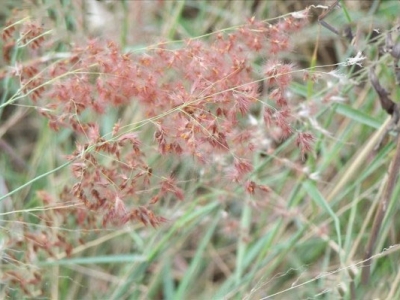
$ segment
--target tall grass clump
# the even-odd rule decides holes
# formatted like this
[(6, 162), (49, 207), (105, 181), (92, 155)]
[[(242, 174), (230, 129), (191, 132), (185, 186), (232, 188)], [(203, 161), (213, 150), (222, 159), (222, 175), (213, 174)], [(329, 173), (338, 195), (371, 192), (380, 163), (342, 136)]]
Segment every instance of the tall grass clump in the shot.
[[(1, 63), (0, 148), (1, 298), (22, 299), (294, 299), (318, 298), (335, 299), (399, 294), (392, 262), (396, 258), (395, 203), (391, 204), (372, 263), (371, 288), (360, 284), (359, 273), (376, 203), (384, 185), (386, 159), (391, 157), (392, 142), (374, 150), (373, 145), (386, 124), (363, 67), (375, 56), (378, 42), (360, 43), (373, 25), (386, 32), (387, 24), (373, 22), (373, 12), (382, 18), (396, 9), (388, 3), (366, 9), (360, 4), (358, 10), (344, 5), (323, 20), (336, 27), (353, 21), (359, 25), (357, 38), (352, 44), (311, 22), (328, 7), (297, 1), (124, 1), (116, 2), (43, 0), (10, 12), (2, 31), (3, 58)], [(380, 277), (395, 282), (392, 288), (380, 285)], [(384, 69), (377, 75), (391, 78)], [(373, 63), (385, 62), (385, 56)], [(96, 20), (95, 12), (103, 14)]]
[[(18, 90), (1, 104), (1, 109), (23, 103), (30, 106), (47, 119), (49, 128), (55, 132), (68, 131), (75, 141), (75, 151), (61, 154), (70, 169), (71, 178), (57, 195), (45, 190), (36, 192), (37, 199), (47, 207), (67, 202), (71, 207), (67, 209), (59, 209), (40, 215), (40, 223), (49, 225), (71, 223), (82, 229), (105, 228), (109, 226), (121, 226), (132, 221), (155, 227), (168, 221), (174, 222), (170, 215), (160, 216), (156, 211), (156, 203), (168, 200), (187, 201), (184, 182), (174, 170), (180, 162), (193, 164), (193, 176), (206, 178), (203, 189), (225, 189), (224, 195), (214, 201), (224, 201), (232, 193), (243, 191), (256, 199), (266, 197), (269, 189), (255, 173), (253, 164), (255, 155), (260, 152), (268, 141), (268, 131), (274, 130), (274, 138), (281, 141), (295, 135), (297, 145), (303, 155), (310, 151), (313, 138), (311, 133), (298, 130), (293, 122), (297, 117), (287, 93), (296, 69), (294, 64), (280, 60), (279, 55), (290, 50), (290, 37), (303, 27), (307, 18), (307, 10), (295, 16), (289, 15), (271, 24), (251, 17), (245, 25), (212, 34), (208, 39), (189, 39), (178, 46), (165, 42), (146, 48), (143, 53), (124, 53), (115, 41), (100, 38), (77, 42), (62, 54), (55, 51), (50, 31), (32, 18), (10, 19), (3, 30), (4, 59), (11, 65), (4, 75), (19, 84)], [(23, 249), (17, 254), (6, 251), (7, 255), (16, 263), (32, 264), (39, 257), (54, 256), (55, 251), (64, 251), (68, 257), (73, 249), (81, 241), (47, 229), (35, 234), (24, 226), (21, 240), (10, 234), (8, 249)], [(8, 270), (4, 274), (6, 283), (21, 289), (28, 295), (32, 295), (33, 289), (45, 291), (40, 285), (42, 274), (38, 272), (27, 273)], [(102, 117), (114, 110), (122, 111), (131, 105), (139, 116), (135, 122), (128, 118), (115, 122), (109, 132), (102, 128)], [(261, 69), (255, 66), (255, 60), (262, 60)], [(189, 193), (201, 194), (200, 187)], [(29, 55), (29, 60), (19, 60)], [(147, 138), (151, 133), (153, 140)]]

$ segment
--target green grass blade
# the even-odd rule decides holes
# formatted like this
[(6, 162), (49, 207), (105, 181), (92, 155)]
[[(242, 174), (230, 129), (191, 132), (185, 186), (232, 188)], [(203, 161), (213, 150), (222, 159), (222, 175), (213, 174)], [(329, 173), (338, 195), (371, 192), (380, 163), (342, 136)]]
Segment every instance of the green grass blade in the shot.
[(131, 254), (131, 255), (124, 254), (122, 255), (108, 255), (104, 256), (84, 257), (65, 259), (53, 261), (39, 262), (38, 265), (41, 266), (66, 265), (77, 264), (92, 264), (115, 263), (139, 262), (146, 261), (146, 256), (142, 255)]
[(196, 253), (190, 265), (189, 269), (185, 272), (185, 276), (180, 283), (174, 299), (188, 299), (185, 296), (185, 292), (187, 292), (189, 285), (195, 282), (196, 274), (200, 267), (204, 252), (212, 237), (217, 227), (217, 225), (220, 220), (219, 216), (214, 214), (213, 221), (209, 226), (209, 228), (201, 242), (198, 246)]
[(340, 227), (340, 223), (339, 219), (326, 201), (322, 194), (319, 191), (315, 184), (315, 183), (310, 180), (307, 180), (303, 182), (303, 187), (310, 196), (315, 203), (321, 207), (331, 216), (334, 221), (339, 247), (342, 248), (341, 233)]

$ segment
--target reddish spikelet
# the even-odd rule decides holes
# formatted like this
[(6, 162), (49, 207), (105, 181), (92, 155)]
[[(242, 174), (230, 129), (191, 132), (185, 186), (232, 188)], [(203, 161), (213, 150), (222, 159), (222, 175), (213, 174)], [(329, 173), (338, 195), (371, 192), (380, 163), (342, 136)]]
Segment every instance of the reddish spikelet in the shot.
[(278, 107), (286, 107), (288, 106), (288, 102), (286, 98), (283, 94), (282, 90), (279, 88), (277, 88), (272, 91), (269, 96), (275, 101)]
[(12, 53), (14, 50), (16, 43), (13, 41), (8, 42), (4, 43), (3, 48), (3, 58), (6, 63), (10, 63), (11, 61), (11, 57)]
[(237, 176), (237, 177), (239, 180), (249, 173), (253, 170), (253, 167), (250, 162), (246, 161), (247, 160), (235, 158), (234, 161), (234, 165)]
[(115, 137), (118, 133), (120, 130), (121, 125), (120, 122), (118, 122), (114, 124), (112, 131), (112, 136)]
[(254, 195), (255, 193), (256, 185), (254, 181), (247, 181), (245, 185), (245, 190), (250, 194)]
[(268, 29), (267, 34), (269, 39), (270, 47), (269, 49), (270, 53), (275, 54), (285, 51), (289, 50), (290, 45), (289, 40), (289, 34), (282, 29), (286, 26), (284, 21), (280, 21), (280, 22), (274, 25), (270, 25)]
[(259, 97), (259, 94), (257, 90), (259, 88), (254, 84), (243, 87), (241, 87), (235, 90), (233, 94), (234, 97), (236, 101), (235, 107), (236, 106), (238, 111), (243, 115), (246, 115), (249, 111), (251, 105), (256, 102)]
[(125, 222), (129, 220), (134, 220), (139, 221), (144, 225), (150, 225), (154, 227), (156, 227), (162, 223), (164, 223), (168, 220), (162, 217), (158, 216), (157, 216), (151, 211), (145, 207), (138, 207), (137, 209), (133, 209), (125, 218)]
[(161, 183), (161, 194), (164, 195), (168, 193), (172, 193), (178, 200), (184, 200), (184, 194), (182, 190), (178, 186), (177, 188), (176, 179), (171, 176), (170, 177), (163, 179)]
[(303, 160), (305, 157), (305, 155), (306, 153), (311, 151), (312, 150), (312, 146), (314, 139), (313, 135), (311, 133), (305, 132), (300, 132), (297, 134), (296, 141), (296, 145), (300, 148)]
[(160, 195), (156, 195), (154, 196), (153, 196), (149, 202), (149, 205), (156, 204), (160, 199)]
[(252, 195), (255, 195), (256, 191), (258, 190), (262, 192), (266, 193), (270, 192), (270, 188), (264, 185), (260, 185), (254, 182), (255, 181), (247, 181), (246, 180), (245, 187), (246, 192)]
[(264, 67), (264, 74), (266, 78), (269, 85), (273, 85), (278, 86), (282, 90), (288, 87), (290, 83), (292, 80), (292, 73), (294, 69), (294, 68), (293, 64), (285, 64), (279, 61), (271, 60), (267, 62), (267, 63)]
[(9, 21), (6, 21), (5, 27), (2, 32), (2, 38), (3, 42), (7, 42), (8, 40), (12, 38), (13, 35), (16, 30), (16, 26), (14, 25), (12, 20), (7, 20)]
[(21, 40), (23, 44), (28, 44), (30, 48), (34, 49), (38, 49), (45, 40), (43, 34), (44, 30), (42, 26), (35, 22), (28, 22), (24, 23), (21, 29)]
[(292, 127), (291, 127), (289, 118), (291, 115), (289, 110), (287, 109), (283, 109), (285, 110), (277, 111), (274, 114), (274, 122), (277, 127), (281, 129), (281, 136), (282, 138), (286, 138), (289, 137), (292, 132)]

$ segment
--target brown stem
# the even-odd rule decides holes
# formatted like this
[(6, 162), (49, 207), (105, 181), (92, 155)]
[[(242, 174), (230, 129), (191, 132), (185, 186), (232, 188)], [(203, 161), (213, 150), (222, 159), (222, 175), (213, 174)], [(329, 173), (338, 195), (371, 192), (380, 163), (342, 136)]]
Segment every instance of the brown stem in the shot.
[(318, 22), (323, 26), (337, 35), (339, 35), (339, 31), (335, 28), (326, 22), (322, 20), (329, 15), (334, 8), (339, 4), (339, 0), (336, 0), (327, 10), (327, 11), (320, 15), (318, 19)]

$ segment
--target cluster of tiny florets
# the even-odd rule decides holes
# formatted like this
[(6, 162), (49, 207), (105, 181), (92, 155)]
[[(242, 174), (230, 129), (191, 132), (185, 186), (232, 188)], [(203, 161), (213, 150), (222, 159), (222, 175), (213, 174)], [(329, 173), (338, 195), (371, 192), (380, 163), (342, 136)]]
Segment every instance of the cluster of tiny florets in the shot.
[[(211, 41), (189, 40), (182, 48), (172, 49), (166, 44), (160, 44), (143, 54), (123, 53), (116, 43), (91, 40), (85, 45), (72, 49), (69, 57), (44, 67), (40, 64), (19, 66), (18, 76), (24, 92), (41, 107), (40, 113), (49, 119), (49, 124), (52, 129), (70, 128), (79, 137), (76, 151), (67, 157), (72, 163), (72, 173), (77, 181), (70, 191), (74, 197), (91, 210), (103, 210), (104, 224), (111, 222), (123, 223), (135, 218), (146, 224), (156, 225), (163, 220), (149, 213), (148, 206), (157, 202), (168, 193), (180, 200), (184, 199), (184, 193), (171, 176), (157, 173), (157, 180), (151, 175), (158, 170), (147, 163), (142, 141), (139, 134), (124, 130), (119, 122), (114, 125), (111, 140), (100, 135), (98, 116), (106, 113), (110, 108), (127, 106), (135, 101), (139, 103), (144, 116), (144, 123), (152, 128), (157, 151), (162, 155), (189, 156), (199, 163), (204, 164), (214, 161), (213, 156), (224, 153), (226, 158), (221, 164), (227, 178), (240, 184), (252, 194), (257, 185), (247, 178), (252, 171), (252, 154), (258, 149), (256, 137), (241, 119), (249, 114), (251, 107), (267, 98), (272, 100), (275, 105), (263, 105), (263, 118), (266, 128), (273, 126), (280, 129), (281, 138), (287, 138), (293, 133), (290, 104), (286, 91), (292, 79), (294, 65), (284, 63), (270, 54), (276, 54), (290, 49), (290, 35), (302, 27), (304, 20), (290, 17), (271, 25), (251, 18), (246, 24), (228, 33), (217, 33)], [(43, 42), (43, 29), (31, 22), (19, 27), (19, 40), (36, 50)], [(159, 191), (140, 210), (130, 202), (137, 197), (137, 191), (150, 188), (151, 184), (158, 186)], [(296, 142), (303, 154), (311, 149), (312, 136), (307, 133), (299, 133)], [(262, 72), (263, 82), (256, 78), (259, 74), (254, 70), (254, 59), (262, 57), (266, 61)], [(9, 25), (3, 32), (3, 39), (10, 40), (15, 33), (15, 26)], [(261, 84), (268, 87), (267, 95), (261, 95)]]
[[(133, 220), (155, 227), (168, 220), (154, 213), (154, 205), (166, 198), (185, 199), (185, 191), (172, 171), (151, 164), (147, 158), (152, 154), (176, 159), (191, 158), (202, 169), (220, 179), (214, 184), (238, 185), (250, 195), (268, 193), (270, 189), (252, 177), (254, 155), (262, 146), (259, 129), (245, 121), (250, 114), (253, 107), (257, 107), (261, 121), (256, 126), (262, 125), (266, 136), (270, 127), (279, 128), (279, 138), (287, 138), (293, 134), (291, 103), (287, 93), (295, 68), (293, 64), (284, 63), (277, 58), (278, 53), (290, 50), (290, 36), (304, 25), (304, 20), (290, 17), (273, 24), (250, 19), (247, 24), (229, 32), (216, 33), (207, 41), (193, 38), (177, 49), (165, 43), (149, 48), (145, 54), (124, 53), (115, 42), (96, 39), (75, 47), (62, 59), (52, 63), (39, 59), (24, 63), (16, 63), (11, 74), (21, 84), (21, 92), (33, 101), (41, 114), (48, 119), (50, 128), (56, 131), (67, 128), (72, 131), (76, 140), (76, 150), (68, 155), (74, 183), (64, 188), (58, 199), (73, 206), (76, 224), (84, 228), (99, 225), (95, 216), (101, 216), (101, 226), (111, 225), (120, 226)], [(11, 62), (10, 54), (13, 47), (25, 45), (30, 53), (37, 55), (44, 42), (43, 28), (32, 22), (7, 25), (3, 32), (5, 61)], [(144, 117), (137, 125), (117, 121), (108, 134), (101, 133), (100, 118), (112, 109), (129, 107), (134, 103)], [(59, 248), (70, 254), (72, 244), (62, 237), (44, 233), (37, 239), (25, 232), (25, 238), (43, 246), (28, 251), (43, 251), (52, 256), (51, 249)], [(310, 150), (313, 139), (311, 133), (298, 133), (296, 143), (303, 155)], [(37, 196), (48, 205), (57, 203), (56, 197), (41, 191)], [(266, 62), (260, 71), (254, 69), (254, 61), (260, 58)], [(72, 216), (57, 210), (59, 221), (66, 222)], [(145, 139), (141, 134), (143, 128), (152, 131), (152, 140)], [(27, 283), (16, 275), (9, 273), (24, 289)], [(32, 282), (38, 279), (34, 275)]]

